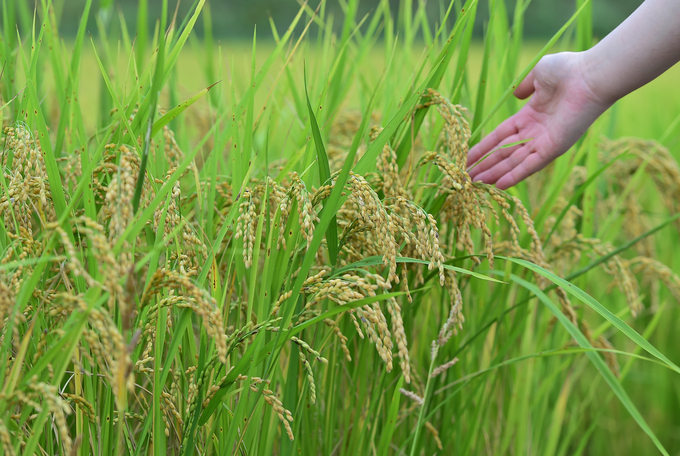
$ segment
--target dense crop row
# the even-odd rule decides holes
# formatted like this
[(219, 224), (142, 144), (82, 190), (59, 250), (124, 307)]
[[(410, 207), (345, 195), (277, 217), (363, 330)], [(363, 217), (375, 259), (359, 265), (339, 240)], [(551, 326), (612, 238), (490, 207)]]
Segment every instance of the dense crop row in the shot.
[[(24, 1), (3, 1), (2, 151), (0, 155), (0, 444), (5, 454), (525, 454), (599, 454), (607, 447), (620, 454), (678, 449), (669, 424), (677, 414), (677, 401), (664, 407), (666, 388), (680, 371), (671, 333), (662, 341), (654, 332), (671, 330), (680, 284), (665, 246), (677, 241), (680, 168), (666, 144), (676, 134), (674, 123), (659, 141), (605, 138), (606, 116), (556, 166), (507, 192), (469, 179), (466, 153), (486, 129), (516, 109), (511, 89), (555, 43), (569, 47), (574, 29), (578, 48), (589, 46), (590, 2), (580, 0), (575, 14), (525, 69), (521, 38), (524, 1), (516, 2), (514, 16), (502, 1), (491, 1), (483, 49), (470, 44), (478, 1), (442, 3), (440, 25), (431, 26), (423, 9), (403, 0), (396, 16), (386, 0), (367, 18), (356, 17), (357, 0), (346, 2), (340, 28), (319, 8), (303, 5), (290, 28), (263, 47), (254, 38), (251, 58), (234, 60), (228, 45), (217, 47), (209, 30), (199, 43), (191, 33), (197, 20), (211, 21), (208, 3), (198, 0), (186, 18), (173, 17), (164, 0), (155, 33), (137, 32), (154, 46), (137, 46), (114, 7), (87, 2), (75, 43), (64, 44), (59, 37), (59, 2), (38, 1), (33, 29), (16, 31), (13, 22), (29, 14)], [(87, 17), (96, 17), (97, 39), (86, 39)], [(83, 95), (98, 92), (96, 107), (85, 111)], [(183, 92), (202, 77), (206, 88), (193, 95)], [(189, 71), (179, 63), (191, 57), (205, 63)], [(644, 371), (658, 392), (638, 388)], [(146, 6), (141, 6), (138, 24), (146, 24)]]

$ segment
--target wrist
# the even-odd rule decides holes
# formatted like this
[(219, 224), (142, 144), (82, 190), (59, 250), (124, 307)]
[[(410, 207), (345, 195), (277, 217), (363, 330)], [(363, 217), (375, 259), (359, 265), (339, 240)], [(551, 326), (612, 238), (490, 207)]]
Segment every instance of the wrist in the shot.
[(645, 0), (641, 6), (618, 27), (589, 50), (579, 53), (584, 71), (584, 75), (594, 94), (610, 104), (652, 81), (680, 60), (680, 29), (677, 22), (680, 17), (680, 0)]
[(579, 74), (579, 78), (586, 96), (590, 102), (599, 107), (604, 112), (622, 97), (626, 94), (619, 93), (616, 89), (617, 86), (611, 73), (611, 68), (607, 69), (607, 63), (606, 58), (599, 56), (596, 48), (592, 48), (585, 51), (574, 53), (575, 67)]
[(619, 93), (616, 89), (615, 77), (612, 77), (611, 70), (607, 70), (607, 60), (598, 54), (596, 47), (574, 54), (576, 63), (576, 67), (579, 72), (589, 99), (594, 103), (601, 106), (604, 111), (626, 94), (624, 93)]

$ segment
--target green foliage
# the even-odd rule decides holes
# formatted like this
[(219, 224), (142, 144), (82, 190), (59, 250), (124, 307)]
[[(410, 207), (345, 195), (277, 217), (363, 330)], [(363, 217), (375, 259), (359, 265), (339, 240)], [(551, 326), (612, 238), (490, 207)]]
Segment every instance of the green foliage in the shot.
[[(251, 46), (219, 42), (223, 4), (196, 0), (174, 10), (171, 2), (83, 2), (70, 40), (62, 40), (74, 2), (40, 0), (34, 16), (25, 1), (3, 0), (0, 59), (6, 63), (0, 85), (3, 124), (0, 187), (0, 454), (259, 454), (627, 454), (675, 454), (679, 449), (673, 424), (678, 418), (676, 330), (680, 261), (671, 248), (678, 243), (678, 114), (658, 113), (658, 103), (625, 100), (608, 113), (556, 165), (506, 193), (469, 180), (465, 167), (466, 148), (521, 105), (510, 98), (513, 88), (553, 46), (581, 50), (592, 44), (598, 3), (578, 0), (572, 14), (540, 48), (523, 42), (532, 15), (528, 1), (376, 2), (373, 11), (357, 0), (300, 5), (281, 34), (279, 15), (270, 20), (272, 43), (260, 26)], [(660, 140), (604, 139), (633, 131)], [(649, 131), (630, 118), (639, 111), (649, 113)], [(483, 23), (483, 43), (473, 38)]]

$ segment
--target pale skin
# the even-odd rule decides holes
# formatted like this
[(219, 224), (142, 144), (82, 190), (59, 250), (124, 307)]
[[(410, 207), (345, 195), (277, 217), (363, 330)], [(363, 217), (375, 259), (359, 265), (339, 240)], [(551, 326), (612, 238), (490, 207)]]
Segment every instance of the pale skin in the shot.
[[(646, 0), (635, 12), (594, 47), (586, 51), (577, 53), (564, 52), (543, 57), (513, 93), (519, 99), (531, 98), (516, 114), (506, 120), (469, 151), (468, 164), (470, 177), (475, 181), (494, 184), (501, 189), (512, 187), (534, 173), (542, 169), (573, 146), (593, 122), (616, 101), (656, 78), (680, 60), (680, 0)], [(505, 148), (501, 146), (526, 141), (521, 144)]]

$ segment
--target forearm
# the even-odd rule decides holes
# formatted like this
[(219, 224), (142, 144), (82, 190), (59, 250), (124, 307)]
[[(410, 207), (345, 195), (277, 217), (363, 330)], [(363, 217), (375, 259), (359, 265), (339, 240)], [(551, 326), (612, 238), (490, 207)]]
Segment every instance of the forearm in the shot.
[(583, 71), (594, 94), (604, 102), (610, 104), (656, 78), (680, 60), (680, 0), (646, 0), (637, 10), (593, 48), (582, 53)]

